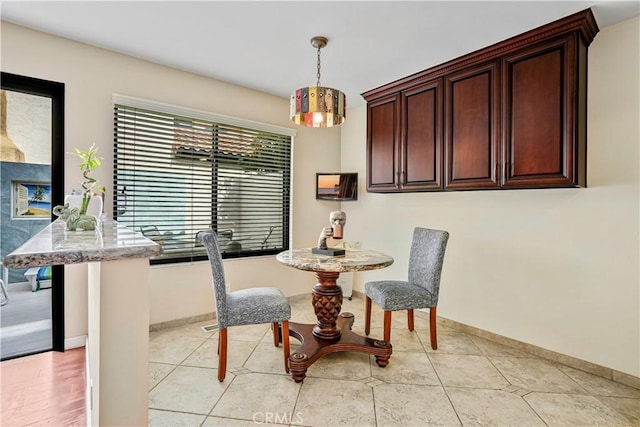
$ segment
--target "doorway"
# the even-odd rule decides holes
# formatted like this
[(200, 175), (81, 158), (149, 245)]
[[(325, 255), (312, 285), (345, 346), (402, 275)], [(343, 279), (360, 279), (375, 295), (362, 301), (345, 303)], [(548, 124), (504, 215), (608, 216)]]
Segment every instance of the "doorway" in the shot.
[[(6, 256), (44, 228), (55, 219), (51, 212), (51, 207), (64, 202), (64, 84), (56, 82), (2, 72), (1, 79), (0, 102), (2, 106), (0, 158), (0, 258)], [(0, 265), (3, 288), (0, 297), (0, 358), (4, 360), (47, 351), (64, 351), (64, 266), (54, 266), (29, 269), (6, 269)]]

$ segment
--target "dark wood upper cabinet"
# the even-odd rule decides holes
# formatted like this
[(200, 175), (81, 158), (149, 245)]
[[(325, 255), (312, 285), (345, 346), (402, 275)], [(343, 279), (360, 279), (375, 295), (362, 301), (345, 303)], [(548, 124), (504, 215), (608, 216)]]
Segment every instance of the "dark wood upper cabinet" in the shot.
[[(586, 103), (586, 99), (581, 99), (579, 92), (586, 93), (586, 75), (580, 76), (583, 71), (577, 64), (576, 46), (578, 40), (572, 35), (524, 50), (505, 57), (502, 62), (503, 76), (503, 97), (502, 104), (504, 121), (503, 134), (504, 160), (503, 187), (558, 187), (586, 186), (586, 160), (582, 153), (586, 152), (586, 117), (578, 122), (579, 103)], [(581, 91), (579, 84), (585, 85)]]
[(438, 190), (442, 187), (442, 80), (438, 79), (389, 96), (380, 98), (368, 104), (368, 131), (367, 160), (367, 191), (384, 192)]
[(401, 131), (400, 158), (401, 162), (400, 175), (400, 189), (405, 190), (437, 190), (442, 188), (442, 101), (442, 79), (437, 79), (417, 86), (409, 90), (401, 91)]
[(500, 91), (499, 78), (499, 63), (494, 61), (490, 63), (471, 67), (445, 77), (446, 86), (445, 109), (445, 158), (446, 172), (445, 189), (499, 188), (499, 129), (500, 124), (499, 99)]
[(570, 187), (586, 186), (587, 49), (598, 31), (593, 13), (588, 9), (496, 44), (361, 94), (367, 102), (367, 192), (381, 192)]
[(398, 170), (399, 128), (398, 124), (399, 112), (399, 93), (379, 99), (368, 104), (367, 129), (367, 164), (371, 166), (367, 168), (367, 189), (374, 191), (399, 191)]

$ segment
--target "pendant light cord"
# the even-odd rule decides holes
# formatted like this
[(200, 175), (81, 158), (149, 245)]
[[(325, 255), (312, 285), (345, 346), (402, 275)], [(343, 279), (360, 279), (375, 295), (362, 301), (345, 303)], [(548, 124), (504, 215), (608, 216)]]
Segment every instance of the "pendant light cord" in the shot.
[(318, 46), (317, 53), (317, 86), (320, 87), (320, 78), (321, 74), (320, 69), (321, 68), (320, 61), (321, 51), (320, 53), (321, 48), (319, 47)]

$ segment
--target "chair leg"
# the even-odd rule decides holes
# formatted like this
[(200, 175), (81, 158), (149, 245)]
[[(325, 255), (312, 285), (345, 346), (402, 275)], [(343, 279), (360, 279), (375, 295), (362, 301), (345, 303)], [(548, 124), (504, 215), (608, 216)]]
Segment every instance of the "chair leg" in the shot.
[(365, 335), (367, 335), (368, 336), (370, 332), (371, 314), (372, 300), (367, 296), (366, 295), (365, 302)]
[(289, 322), (286, 320), (282, 322), (282, 338), (283, 346), (284, 360), (285, 372), (289, 373), (289, 362), (288, 364), (290, 353), (289, 328)]
[(437, 348), (437, 343), (436, 322), (436, 307), (432, 307), (429, 309), (430, 315), (430, 340), (432, 349), (436, 350)]
[(409, 331), (414, 331), (414, 310), (412, 309), (408, 309), (407, 312), (408, 323), (408, 327)]
[(227, 353), (227, 329), (225, 328), (219, 330), (219, 342), (218, 348), (219, 352), (218, 375), (218, 379), (220, 382), (224, 381), (226, 375)]
[(275, 323), (272, 323), (273, 336), (274, 340), (274, 346), (279, 346), (280, 340), (280, 333), (279, 326), (278, 322), (273, 322)]
[(390, 342), (391, 328), (391, 316), (392, 312), (390, 311), (384, 311), (384, 341), (389, 342)]

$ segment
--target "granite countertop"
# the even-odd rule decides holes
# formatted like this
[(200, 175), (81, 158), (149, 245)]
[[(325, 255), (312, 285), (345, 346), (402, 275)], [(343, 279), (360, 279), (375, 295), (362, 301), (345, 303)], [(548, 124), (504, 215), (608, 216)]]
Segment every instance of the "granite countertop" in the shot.
[(309, 271), (342, 272), (363, 271), (383, 268), (393, 264), (394, 259), (390, 256), (380, 252), (369, 250), (347, 249), (345, 255), (335, 257), (326, 255), (314, 254), (311, 248), (304, 248), (285, 251), (278, 254), (276, 258), (281, 263), (297, 269)]
[(17, 249), (4, 258), (3, 263), (7, 268), (26, 268), (49, 265), (72, 264), (100, 261), (108, 261), (131, 258), (146, 258), (159, 255), (162, 251), (161, 246), (142, 235), (110, 219), (101, 222), (97, 230), (91, 231), (65, 231), (65, 224), (61, 219), (57, 219)]

